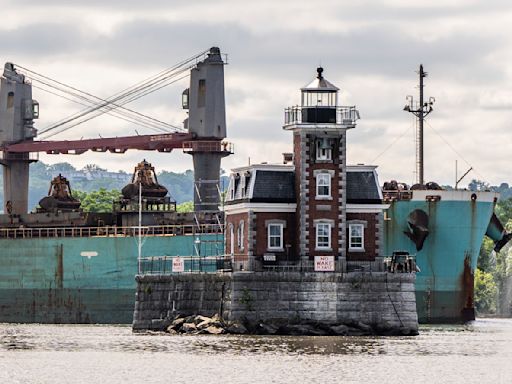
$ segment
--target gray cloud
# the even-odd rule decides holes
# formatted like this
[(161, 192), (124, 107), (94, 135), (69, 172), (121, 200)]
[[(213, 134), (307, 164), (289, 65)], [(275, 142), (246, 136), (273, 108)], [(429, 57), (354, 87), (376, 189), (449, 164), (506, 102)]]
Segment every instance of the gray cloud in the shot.
[[(363, 118), (357, 129), (349, 132), (351, 162), (370, 161), (404, 130), (395, 126), (412, 124), (412, 117), (401, 111), (405, 94), (416, 94), (416, 70), (420, 61), (431, 75), (427, 80), (427, 94), (437, 96), (436, 110), (431, 116), (432, 125), (443, 130), (461, 152), (474, 150), (474, 143), (465, 140), (467, 136), (480, 134), (482, 120), (497, 137), (507, 132), (508, 94), (493, 94), (485, 97), (484, 89), (511, 88), (506, 59), (511, 42), (504, 16), (512, 8), (506, 1), (476, 2), (472, 4), (435, 6), (430, 3), (390, 6), (373, 1), (331, 3), (327, 0), (320, 6), (297, 0), (290, 6), (262, 2), (268, 9), (268, 18), (261, 12), (249, 21), (246, 14), (237, 19), (229, 5), (237, 2), (200, 2), (155, 0), (151, 5), (135, 0), (111, 1), (93, 0), (75, 5), (65, 0), (47, 0), (42, 7), (36, 0), (10, 0), (11, 8), (30, 5), (32, 21), (38, 11), (70, 13), (69, 24), (42, 23), (38, 22), (0, 30), (0, 54), (24, 58), (22, 64), (31, 68), (30, 62), (66, 64), (67, 57), (73, 59), (74, 71), (95, 82), (94, 75), (87, 72), (87, 64), (93, 61), (108, 68), (111, 74), (117, 67), (137, 76), (132, 82), (138, 81), (215, 44), (229, 54), (229, 65), (226, 69), (228, 87), (226, 91), (230, 140), (245, 144), (236, 148), (238, 155), (226, 160), (231, 165), (237, 166), (249, 156), (262, 156), (261, 161), (269, 160), (257, 149), (266, 145), (279, 152), (278, 145), (289, 151), (292, 136), (281, 130), (283, 106), (299, 102), (299, 88), (313, 77), (316, 66), (321, 63), (325, 68), (326, 77), (342, 88), (342, 98), (359, 106)], [(410, 175), (414, 166), (412, 134), (408, 134), (378, 160), (383, 174)], [(135, 109), (172, 113), (179, 108), (178, 85), (134, 105)], [(482, 161), (482, 166), (496, 176), (498, 165), (508, 161), (508, 148), (497, 146), (490, 161)], [(81, 11), (89, 17), (112, 15), (115, 23), (102, 31), (96, 30), (94, 23), (81, 23)], [(444, 148), (430, 158), (430, 171), (443, 168), (439, 164), (452, 164), (455, 156)], [(165, 10), (165, 17), (187, 16), (179, 21), (159, 19), (159, 10)], [(300, 20), (317, 18), (320, 23), (289, 23), (297, 15)], [(211, 18), (207, 12), (223, 8), (225, 12)], [(251, 3), (246, 8), (261, 10), (260, 4)], [(319, 15), (325, 15), (326, 25), (322, 25)], [(73, 79), (60, 79), (71, 84)], [(484, 109), (493, 109), (482, 116)]]
[(86, 38), (82, 32), (74, 26), (69, 24), (39, 23), (23, 26), (10, 30), (0, 29), (0, 52), (5, 56), (33, 55), (42, 56), (52, 56), (56, 54), (65, 54), (78, 51), (82, 45), (86, 43)]

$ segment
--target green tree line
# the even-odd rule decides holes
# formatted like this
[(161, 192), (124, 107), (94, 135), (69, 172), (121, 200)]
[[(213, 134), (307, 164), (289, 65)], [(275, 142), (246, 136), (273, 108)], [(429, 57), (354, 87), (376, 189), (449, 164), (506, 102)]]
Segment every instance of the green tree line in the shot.
[[(72, 165), (68, 163), (59, 163), (50, 165), (40, 161), (30, 164), (29, 193), (29, 209), (34, 209), (37, 205), (40, 199), (47, 195), (52, 178), (60, 173), (70, 180), (72, 191), (82, 191), (87, 193), (103, 189), (107, 191), (114, 190), (121, 190), (125, 185), (131, 181), (132, 174), (121, 170), (116, 172), (109, 172), (95, 164), (90, 164), (81, 169), (77, 169)], [(171, 172), (163, 170), (157, 173), (159, 183), (168, 188), (170, 196), (179, 204), (193, 200), (193, 190), (194, 174), (192, 170), (188, 170), (182, 173)], [(0, 188), (0, 212), (4, 206), (3, 195), (2, 188)], [(3, 184), (3, 178), (0, 171), (0, 184)], [(87, 171), (89, 175), (93, 175), (89, 179), (85, 177)], [(225, 179), (223, 183), (226, 188)]]
[[(482, 314), (507, 314), (508, 308), (500, 308), (500, 303), (504, 297), (507, 280), (512, 276), (512, 246), (508, 243), (499, 253), (493, 252), (494, 244), (490, 238), (484, 237), (480, 251), (477, 266), (475, 273), (475, 306), (478, 312)], [(508, 184), (502, 183), (500, 187), (492, 187), (487, 184), (477, 180), (473, 180), (470, 184), (470, 190), (484, 190), (500, 192), (501, 197), (496, 206), (495, 213), (508, 232), (512, 232), (512, 194), (508, 193)]]

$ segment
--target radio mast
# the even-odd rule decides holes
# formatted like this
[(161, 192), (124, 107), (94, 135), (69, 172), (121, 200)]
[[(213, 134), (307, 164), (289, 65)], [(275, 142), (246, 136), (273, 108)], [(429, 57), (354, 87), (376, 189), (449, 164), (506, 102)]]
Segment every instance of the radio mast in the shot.
[(424, 102), (423, 88), (424, 88), (423, 80), (428, 74), (423, 69), (423, 67), (420, 63), (419, 72), (419, 102), (415, 102), (410, 95), (405, 98), (409, 103), (405, 105), (404, 110), (414, 114), (418, 120), (418, 127), (416, 135), (416, 167), (417, 181), (420, 185), (424, 185), (424, 158), (423, 127), (424, 119), (433, 109), (432, 105), (435, 101), (434, 97), (430, 97), (428, 102)]

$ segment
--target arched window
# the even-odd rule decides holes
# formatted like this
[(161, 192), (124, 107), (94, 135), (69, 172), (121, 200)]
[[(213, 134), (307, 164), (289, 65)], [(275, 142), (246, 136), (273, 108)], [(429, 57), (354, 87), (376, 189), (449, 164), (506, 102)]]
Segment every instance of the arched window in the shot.
[(230, 249), (230, 254), (234, 254), (234, 227), (232, 223), (229, 224)]

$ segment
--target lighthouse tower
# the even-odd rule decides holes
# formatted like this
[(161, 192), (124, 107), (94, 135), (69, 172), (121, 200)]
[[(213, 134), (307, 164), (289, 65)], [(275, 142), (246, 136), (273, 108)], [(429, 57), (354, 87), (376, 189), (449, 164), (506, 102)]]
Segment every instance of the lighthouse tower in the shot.
[(346, 136), (347, 130), (355, 128), (359, 114), (354, 106), (339, 106), (338, 88), (323, 77), (323, 68), (317, 68), (317, 77), (310, 83), (301, 89), (301, 105), (285, 109), (285, 122), (283, 129), (293, 132), (293, 142), (295, 174), (295, 190), (297, 198), (297, 208), (296, 212), (297, 226), (296, 246), (299, 254), (304, 262), (313, 261), (315, 256), (332, 256), (336, 259), (346, 258), (346, 246)]

